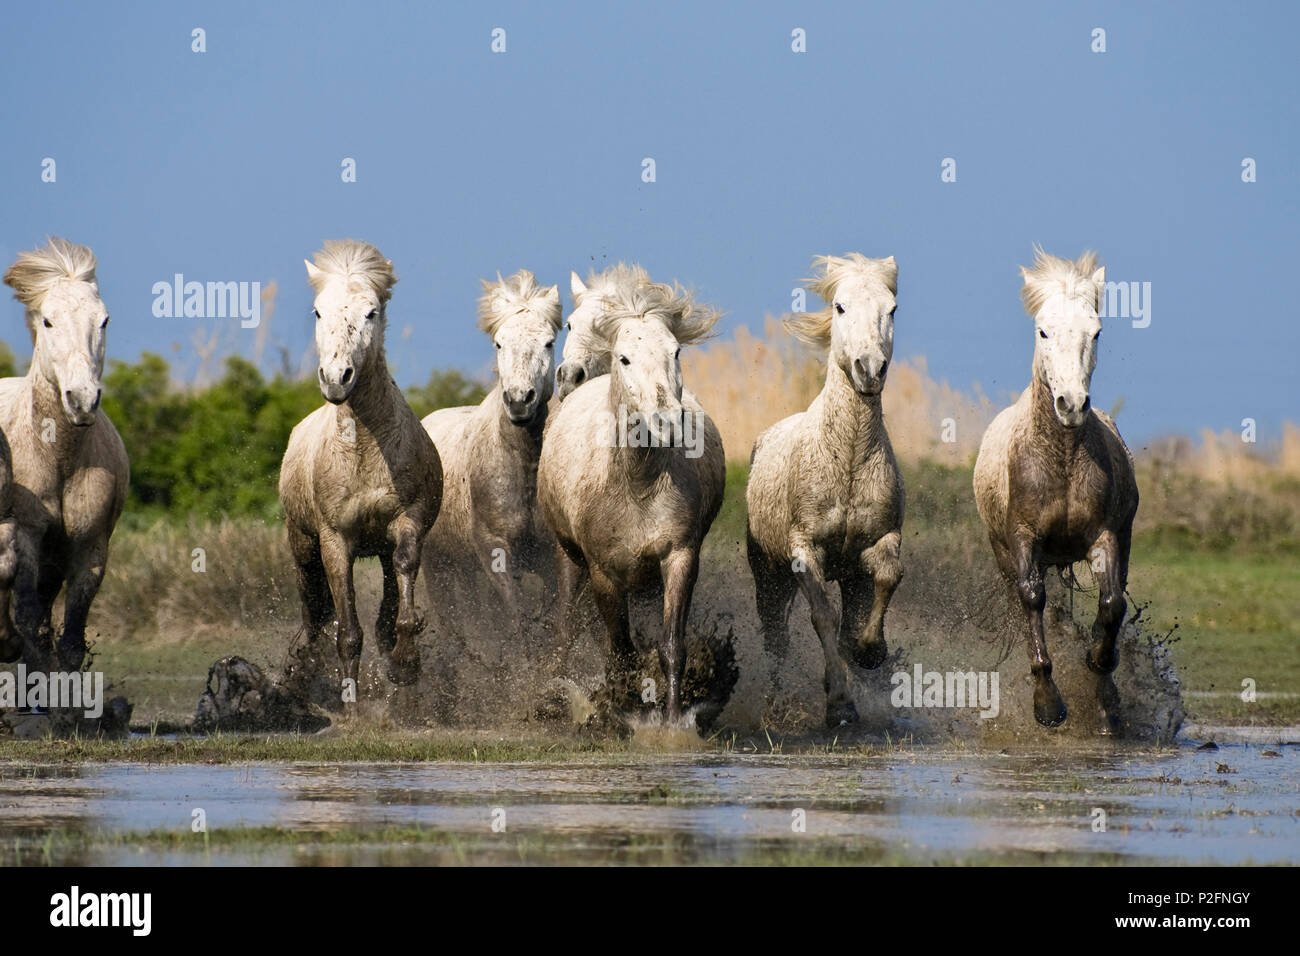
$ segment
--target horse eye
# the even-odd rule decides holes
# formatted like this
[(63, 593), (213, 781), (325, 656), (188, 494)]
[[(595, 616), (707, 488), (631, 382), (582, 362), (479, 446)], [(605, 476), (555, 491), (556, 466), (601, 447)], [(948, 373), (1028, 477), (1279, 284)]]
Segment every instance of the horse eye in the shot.
[(1095, 341), (1099, 340), (1099, 339), (1101, 332), (1100, 330), (1094, 334), (1093, 339)]
[(1044, 339), (1048, 338), (1046, 332), (1041, 329), (1040, 328), (1039, 333), (1040, 337)]
[(107, 326), (110, 320), (110, 316), (106, 316), (100, 324), (100, 328), (103, 329)]
[(372, 320), (376, 317), (377, 311), (372, 309), (371, 311), (367, 313), (366, 318), (368, 321)]
[(321, 317), (319, 311), (316, 309), (314, 309), (313, 312), (316, 319), (319, 320)]
[(52, 328), (52, 324), (48, 318), (43, 318), (43, 324), (45, 328)]
[(620, 356), (620, 361), (622, 365), (626, 366), (630, 365), (630, 360), (625, 356)]
[(497, 343), (494, 343), (497, 350), (501, 350), (501, 345), (499, 342), (495, 342)]
[(839, 303), (835, 303), (835, 308), (838, 314), (844, 314), (845, 310), (843, 306)]
[(546, 349), (552, 349), (554, 345), (554, 340), (550, 340), (552, 341), (547, 342), (545, 346)]
[(572, 327), (571, 322), (567, 322), (569, 323), (566, 323), (566, 330), (568, 331), (572, 331)]
[(676, 350), (675, 355), (675, 359), (680, 359), (680, 355), (681, 351), (680, 347)]

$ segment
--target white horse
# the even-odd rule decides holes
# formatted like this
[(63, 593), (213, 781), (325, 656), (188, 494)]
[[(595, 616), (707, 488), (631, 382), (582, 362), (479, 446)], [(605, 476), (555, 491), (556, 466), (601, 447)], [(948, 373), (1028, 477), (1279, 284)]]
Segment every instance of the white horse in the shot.
[[(13, 456), (13, 530), (16, 534), (15, 623), (26, 664), (34, 670), (49, 670), (52, 607), (61, 589), (66, 585), (63, 633), (58, 640), (57, 659), (62, 670), (79, 670), (84, 660), (86, 619), (106, 569), (109, 541), (128, 494), (129, 467), (126, 451), (117, 430), (100, 408), (109, 314), (98, 292), (95, 257), (89, 248), (53, 237), (45, 247), (22, 253), (3, 277), (26, 308), (26, 319), (35, 349), (27, 376), (0, 380), (0, 425), (8, 439)], [(3, 539), (7, 528), (0, 522), (0, 579), (4, 576), (12, 543)]]
[(1126, 612), (1125, 591), (1133, 523), (1139, 500), (1133, 460), (1111, 417), (1092, 408), (1090, 390), (1101, 329), (1099, 306), (1105, 285), (1105, 271), (1090, 252), (1073, 261), (1052, 256), (1035, 247), (1034, 267), (1022, 270), (1022, 300), (1036, 327), (1032, 381), (1014, 405), (998, 414), (983, 436), (974, 471), (974, 490), (978, 509), (986, 525), (999, 568), (1016, 589), (1028, 623), (1035, 720), (1047, 727), (1059, 725), (1067, 718), (1067, 707), (1055, 684), (1043, 627), (1045, 601), (1044, 567), (1069, 565), (1086, 557), (1098, 574), (1099, 605), (1085, 662), (1098, 676), (1098, 694), (1108, 718), (1116, 722), (1117, 693), (1109, 676), (1118, 662), (1116, 640)]
[(609, 344), (601, 340), (593, 331), (596, 320), (610, 308), (610, 294), (651, 282), (646, 270), (638, 265), (629, 265), (621, 262), (598, 273), (591, 271), (586, 284), (571, 270), (571, 292), (575, 305), (566, 323), (566, 334), (561, 363), (557, 371), (557, 392), (561, 402), (576, 388), (588, 380), (609, 373)]
[[(539, 287), (532, 272), (522, 270), (506, 279), (483, 283), (478, 326), (495, 343), (498, 383), (479, 405), (438, 409), (421, 422), (439, 450), (444, 470), (444, 496), (441, 510), (423, 548), (426, 580), (431, 602), (446, 602), (451, 594), (463, 594), (480, 581), (490, 582), (499, 601), (498, 614), (513, 628), (521, 626), (520, 583), (525, 572), (547, 575), (555, 546), (536, 508), (537, 465), (553, 387), (555, 340), (562, 320), (558, 287)], [(484, 608), (469, 608), (476, 615)]]
[(282, 463), (279, 490), (295, 562), (309, 646), (325, 635), (332, 616), (337, 620), (336, 645), (345, 678), (357, 681), (363, 637), (355, 602), (353, 563), (357, 557), (378, 556), (384, 575), (383, 594), (376, 627), (379, 647), (388, 658), (388, 677), (396, 684), (412, 684), (418, 679), (419, 659), (415, 639), (425, 625), (413, 597), (424, 538), (437, 517), (442, 495), (442, 470), (437, 451), (389, 374), (384, 349), (387, 308), (396, 279), (392, 265), (373, 245), (353, 240), (331, 240), (305, 265), (314, 293), (319, 386), (326, 403), (294, 427)]
[(699, 341), (717, 321), (717, 312), (694, 304), (689, 295), (669, 286), (644, 284), (609, 292), (610, 302), (592, 329), (611, 357), (609, 374), (587, 380), (564, 400), (547, 431), (538, 470), (538, 502), (559, 543), (559, 609), (563, 644), (572, 643), (570, 610), (586, 574), (608, 634), (606, 718), (616, 727), (624, 727), (621, 714), (638, 656), (629, 634), (628, 593), (663, 583), (663, 630), (659, 642), (659, 658), (665, 681), (664, 698), (667, 720), (679, 722), (685, 663), (684, 633), (703, 539), (721, 506), (726, 478), (721, 436), (712, 421), (682, 386), (680, 344)]
[[(755, 442), (747, 491), (749, 558), (766, 649), (775, 659), (778, 677), (788, 645), (788, 618), (796, 590), (801, 591), (810, 606), (812, 621), (823, 647), (828, 726), (858, 718), (848, 690), (849, 672), (842, 653), (864, 668), (876, 668), (885, 658), (884, 616), (903, 572), (899, 552), (904, 508), (904, 487), (883, 419), (881, 398), (892, 353), (897, 270), (894, 258), (870, 259), (854, 252), (846, 257), (817, 257), (820, 274), (806, 284), (827, 303), (825, 310), (787, 317), (785, 327), (799, 339), (828, 351), (826, 385), (807, 411), (784, 419), (762, 433)], [(838, 615), (827, 594), (829, 581), (839, 581), (842, 605)]]

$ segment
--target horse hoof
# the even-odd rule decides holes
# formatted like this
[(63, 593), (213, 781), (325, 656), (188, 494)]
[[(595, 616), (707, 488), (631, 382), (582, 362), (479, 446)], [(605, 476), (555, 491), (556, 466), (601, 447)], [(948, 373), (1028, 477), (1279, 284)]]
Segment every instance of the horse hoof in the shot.
[(420, 669), (418, 657), (410, 660), (391, 658), (388, 665), (387, 675), (390, 682), (399, 686), (408, 686), (414, 684), (418, 681)]
[(1121, 704), (1119, 694), (1114, 682), (1109, 676), (1103, 675), (1098, 682), (1097, 695), (1102, 711), (1102, 733), (1117, 734), (1122, 731), (1122, 723), (1120, 713)]
[(1085, 654), (1085, 662), (1090, 671), (1097, 675), (1104, 676), (1111, 674), (1116, 668), (1118, 661), (1118, 654), (1112, 650), (1108, 667), (1098, 663), (1094, 655), (1094, 651), (1091, 647)]
[(880, 666), (886, 659), (888, 652), (886, 641), (882, 638), (876, 641), (871, 641), (864, 644), (855, 645), (852, 656), (852, 662), (863, 669), (873, 670)]
[(1067, 708), (1055, 685), (1050, 683), (1044, 686), (1039, 686), (1034, 693), (1034, 712), (1037, 722), (1043, 726), (1051, 728), (1061, 725), (1067, 719)]
[(855, 706), (851, 699), (845, 698), (843, 700), (828, 702), (826, 718), (826, 727), (831, 728), (836, 728), (846, 724), (858, 722), (859, 716)]

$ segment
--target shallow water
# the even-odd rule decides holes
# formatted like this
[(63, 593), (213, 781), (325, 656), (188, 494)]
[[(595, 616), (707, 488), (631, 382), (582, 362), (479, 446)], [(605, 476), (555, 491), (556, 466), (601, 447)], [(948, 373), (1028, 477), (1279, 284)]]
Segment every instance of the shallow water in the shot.
[[(1220, 742), (1218, 751), (1196, 751), (1194, 742), (1158, 751), (1109, 744), (1003, 752), (922, 746), (874, 756), (699, 754), (605, 756), (546, 764), (252, 764), (235, 766), (111, 764), (0, 768), (0, 845), (6, 862), (73, 864), (513, 863), (972, 862), (1295, 863), (1300, 860), (1300, 744), (1300, 733), (1284, 730), (1259, 741)], [(205, 811), (210, 840), (190, 829), (195, 808)], [(1095, 830), (1096, 808), (1106, 811), (1105, 831)], [(807, 828), (795, 832), (800, 809)]]

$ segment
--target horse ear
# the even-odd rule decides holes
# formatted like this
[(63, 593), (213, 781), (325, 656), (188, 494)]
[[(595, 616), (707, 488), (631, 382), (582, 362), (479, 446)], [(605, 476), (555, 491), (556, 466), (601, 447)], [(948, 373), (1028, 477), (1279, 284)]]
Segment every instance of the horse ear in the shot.
[(558, 303), (560, 296), (558, 289), (558, 283), (548, 288), (545, 292), (545, 298), (555, 299)]
[(570, 284), (571, 294), (575, 297), (587, 291), (587, 287), (576, 272), (571, 270)]
[(1106, 270), (1105, 266), (1100, 267), (1093, 273), (1092, 278), (1093, 283), (1099, 287), (1104, 286), (1106, 280), (1105, 277)]
[(326, 274), (309, 260), (303, 259), (310, 282), (315, 286), (321, 279)]

